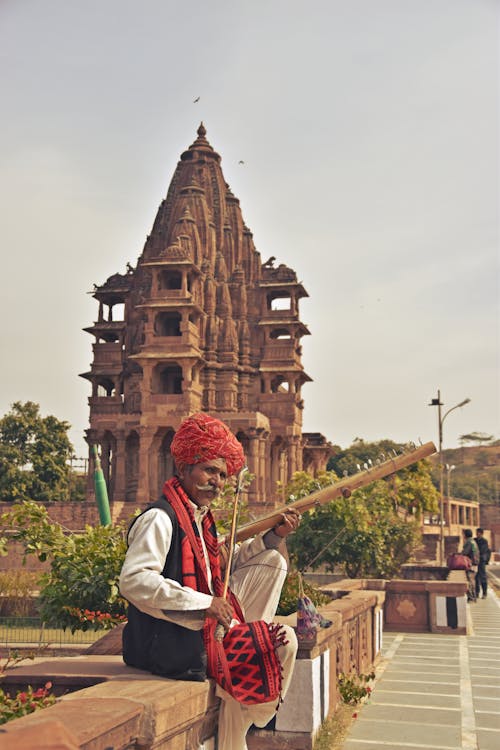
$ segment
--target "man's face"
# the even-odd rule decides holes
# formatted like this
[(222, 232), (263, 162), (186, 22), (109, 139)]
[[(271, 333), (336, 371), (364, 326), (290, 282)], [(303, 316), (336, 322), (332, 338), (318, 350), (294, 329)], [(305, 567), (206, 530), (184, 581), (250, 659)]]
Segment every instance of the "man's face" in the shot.
[(209, 506), (213, 500), (217, 497), (227, 478), (227, 467), (226, 462), (222, 457), (208, 461), (192, 465), (180, 464), (178, 467), (178, 475), (182, 486), (190, 498), (198, 507)]

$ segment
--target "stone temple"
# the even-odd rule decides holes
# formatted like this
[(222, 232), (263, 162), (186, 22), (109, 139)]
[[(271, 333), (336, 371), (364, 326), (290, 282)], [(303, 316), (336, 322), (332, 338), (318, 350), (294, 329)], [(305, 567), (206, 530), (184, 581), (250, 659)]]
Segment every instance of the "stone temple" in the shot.
[[(197, 411), (206, 411), (226, 422), (244, 446), (249, 471), (256, 476), (248, 491), (249, 508), (257, 510), (278, 500), (277, 481), (285, 485), (295, 471), (305, 469), (314, 474), (325, 467), (332, 447), (320, 433), (302, 433), (303, 385), (310, 380), (301, 362), (301, 337), (310, 333), (299, 317), (299, 300), (307, 295), (294, 270), (270, 258), (263, 263), (243, 218), (239, 203), (223, 177), (220, 155), (212, 149), (202, 123), (193, 144), (181, 155), (165, 199), (159, 207), (153, 226), (135, 268), (128, 264), (126, 274), (114, 274), (92, 292), (99, 305), (97, 321), (86, 330), (95, 338), (91, 370), (81, 376), (91, 382), (89, 447), (98, 442), (110, 500), (144, 504), (159, 497), (163, 482), (173, 474), (173, 463), (169, 448), (174, 434), (183, 418)], [(89, 497), (94, 492), (89, 479)]]

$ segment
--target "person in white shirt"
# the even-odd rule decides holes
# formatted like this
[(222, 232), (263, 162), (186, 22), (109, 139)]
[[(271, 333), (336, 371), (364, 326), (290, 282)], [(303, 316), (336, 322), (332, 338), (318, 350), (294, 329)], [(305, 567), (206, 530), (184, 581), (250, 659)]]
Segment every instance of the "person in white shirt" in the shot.
[[(210, 506), (229, 476), (238, 472), (244, 464), (243, 448), (225, 424), (205, 413), (191, 416), (181, 424), (172, 442), (171, 451), (176, 463), (177, 475), (165, 483), (163, 497), (143, 512), (132, 524), (128, 538), (128, 549), (120, 576), (120, 592), (129, 602), (128, 621), (123, 633), (123, 657), (127, 664), (175, 679), (204, 680), (207, 675), (217, 681), (217, 693), (222, 699), (219, 721), (218, 750), (246, 750), (246, 734), (250, 725), (264, 726), (271, 720), (290, 683), (297, 647), (293, 628), (272, 624), (287, 569), (285, 558), (278, 549), (287, 535), (297, 528), (300, 519), (294, 509), (284, 513), (281, 522), (271, 530), (243, 543), (236, 551), (228, 596), (223, 596), (218, 542)], [(222, 625), (226, 634), (221, 644), (214, 635), (217, 624)]]

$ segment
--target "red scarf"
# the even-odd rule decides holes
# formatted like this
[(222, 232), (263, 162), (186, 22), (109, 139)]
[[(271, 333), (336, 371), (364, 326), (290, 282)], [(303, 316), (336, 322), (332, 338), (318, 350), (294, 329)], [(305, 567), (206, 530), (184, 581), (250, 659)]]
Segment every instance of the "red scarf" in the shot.
[[(214, 618), (206, 618), (203, 631), (204, 642), (207, 653), (207, 674), (237, 700), (245, 704), (261, 703), (277, 699), (281, 695), (281, 666), (275, 649), (280, 645), (286, 643), (285, 634), (281, 626), (259, 621), (246, 623), (236, 597), (229, 590), (228, 598), (233, 608), (234, 618), (240, 622), (229, 630), (221, 643), (216, 640), (214, 633), (217, 623)], [(210, 510), (202, 519), (202, 530), (211, 569), (213, 593), (209, 587), (204, 553), (192, 506), (178, 479), (174, 477), (165, 483), (163, 493), (176, 514), (181, 532), (182, 575), (183, 585), (204, 593), (222, 596), (223, 586), (221, 577), (216, 526)]]

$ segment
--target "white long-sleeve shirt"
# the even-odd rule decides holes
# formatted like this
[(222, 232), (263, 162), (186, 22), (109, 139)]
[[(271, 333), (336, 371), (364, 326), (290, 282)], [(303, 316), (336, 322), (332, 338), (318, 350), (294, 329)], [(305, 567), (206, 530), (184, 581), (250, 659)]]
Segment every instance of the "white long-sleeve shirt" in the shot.
[[(119, 584), (121, 595), (142, 611), (156, 618), (170, 621), (193, 630), (198, 630), (203, 627), (205, 612), (212, 604), (212, 595), (196, 591), (161, 575), (171, 544), (173, 528), (169, 515), (159, 508), (153, 508), (142, 514), (134, 523), (129, 534), (129, 545), (120, 575)], [(235, 565), (245, 564), (253, 557), (266, 549), (277, 547), (282, 539), (271, 531), (242, 543), (235, 553)], [(200, 536), (204, 545), (201, 523), (204, 511), (193, 505), (196, 523), (200, 529)], [(211, 578), (207, 555), (205, 550), (210, 588)]]

